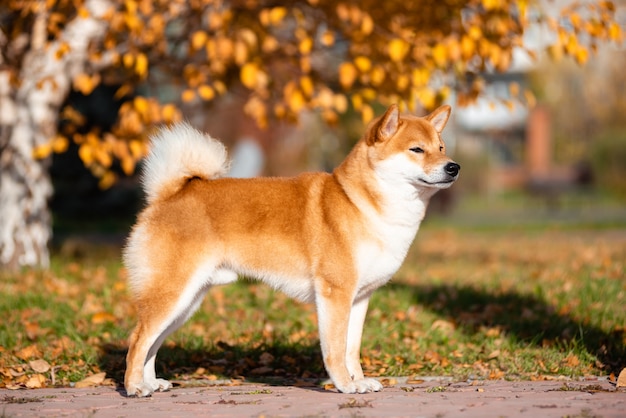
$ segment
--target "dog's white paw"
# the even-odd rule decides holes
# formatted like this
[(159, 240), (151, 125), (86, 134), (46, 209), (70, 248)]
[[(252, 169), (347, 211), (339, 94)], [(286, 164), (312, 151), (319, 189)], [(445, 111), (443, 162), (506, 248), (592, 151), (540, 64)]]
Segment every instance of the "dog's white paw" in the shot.
[(336, 385), (337, 389), (343, 393), (361, 393), (376, 392), (382, 390), (383, 386), (378, 380), (369, 378), (363, 378), (365, 379), (354, 380), (345, 385), (340, 386)]
[(125, 389), (126, 389), (126, 393), (128, 397), (146, 397), (151, 395), (155, 391), (152, 387), (142, 382), (143, 383), (137, 384), (128, 384)]
[(164, 379), (157, 378), (150, 382), (149, 381), (150, 386), (155, 390), (153, 391), (167, 391), (172, 388), (172, 384), (168, 381)]
[(129, 384), (126, 388), (127, 396), (132, 397), (146, 397), (157, 391), (165, 391), (169, 390), (173, 386), (170, 382), (164, 379), (155, 379), (148, 382), (143, 382), (139, 384)]

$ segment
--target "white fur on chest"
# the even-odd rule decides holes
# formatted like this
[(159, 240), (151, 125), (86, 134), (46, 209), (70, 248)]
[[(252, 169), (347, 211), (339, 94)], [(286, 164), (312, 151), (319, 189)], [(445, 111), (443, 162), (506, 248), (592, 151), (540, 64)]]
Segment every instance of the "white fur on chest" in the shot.
[(397, 214), (384, 217), (390, 221), (381, 220), (377, 222), (372, 222), (370, 231), (372, 238), (359, 244), (356, 249), (356, 267), (359, 279), (357, 296), (368, 294), (391, 279), (403, 262), (410, 246), (416, 236), (424, 212), (414, 207), (409, 213)]
[(404, 260), (411, 244), (414, 240), (426, 211), (428, 200), (421, 197), (415, 187), (409, 184), (396, 182), (387, 182), (382, 175), (379, 179), (379, 184), (384, 191), (382, 199), (382, 213), (369, 210), (363, 212), (368, 220), (370, 238), (361, 242), (356, 249), (356, 265), (359, 281), (357, 288), (357, 298), (369, 294), (374, 290), (388, 282), (400, 267)]

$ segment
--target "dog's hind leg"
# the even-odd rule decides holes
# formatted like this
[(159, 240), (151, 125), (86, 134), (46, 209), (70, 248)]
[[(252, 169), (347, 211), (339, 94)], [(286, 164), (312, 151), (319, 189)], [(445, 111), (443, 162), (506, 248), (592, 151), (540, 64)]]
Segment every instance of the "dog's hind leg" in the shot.
[[(168, 307), (167, 298), (157, 292), (146, 295), (138, 301), (138, 324), (131, 335), (127, 360), (127, 368), (125, 376), (125, 387), (128, 396), (147, 396), (156, 391), (167, 390), (172, 386), (167, 380), (156, 378), (155, 363), (157, 352), (165, 338), (181, 326), (195, 311), (199, 306), (211, 283), (210, 278), (215, 271), (208, 272), (207, 269), (199, 269), (180, 291), (178, 298), (172, 298)], [(145, 308), (149, 305), (151, 310)]]
[[(166, 316), (152, 317), (148, 314), (140, 314), (139, 322), (131, 336), (127, 358), (127, 367), (125, 377), (125, 387), (128, 396), (148, 396), (155, 391), (163, 391), (171, 388), (171, 384), (166, 380), (156, 378), (155, 361), (158, 350), (165, 339), (182, 325), (195, 311), (200, 304), (207, 289), (202, 288), (197, 290), (190, 301), (183, 297), (179, 298), (174, 309)], [(167, 306), (162, 306), (163, 310), (167, 310)]]

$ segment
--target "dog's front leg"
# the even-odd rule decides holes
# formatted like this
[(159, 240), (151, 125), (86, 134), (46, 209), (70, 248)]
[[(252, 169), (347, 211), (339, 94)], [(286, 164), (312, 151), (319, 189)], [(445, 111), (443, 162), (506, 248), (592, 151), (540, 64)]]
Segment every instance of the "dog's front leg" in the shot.
[[(358, 366), (355, 371), (353, 348), (352, 342), (348, 352), (348, 330), (351, 322), (352, 294), (344, 289), (328, 285), (324, 285), (316, 291), (316, 301), (321, 347), (325, 367), (336, 388), (343, 393), (363, 393), (382, 390), (382, 385), (377, 380), (364, 378), (358, 358), (359, 350), (356, 354), (357, 358), (356, 362)], [(354, 322), (362, 324), (367, 308), (367, 299), (365, 302), (357, 304)], [(361, 330), (357, 332), (351, 332), (351, 337), (357, 336), (360, 341)], [(350, 354), (349, 367), (346, 359)]]
[(347, 338), (346, 365), (349, 373), (353, 380), (359, 380), (365, 378), (361, 367), (360, 354), (363, 328), (368, 306), (369, 298), (369, 297), (362, 298), (354, 302), (350, 313)]

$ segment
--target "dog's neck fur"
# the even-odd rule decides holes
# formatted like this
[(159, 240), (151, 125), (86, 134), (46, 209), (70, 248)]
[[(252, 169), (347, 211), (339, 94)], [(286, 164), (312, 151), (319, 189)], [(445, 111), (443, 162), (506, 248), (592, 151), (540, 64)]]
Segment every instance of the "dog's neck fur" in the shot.
[[(364, 177), (360, 174), (369, 171), (379, 174), (368, 155), (373, 145), (368, 145), (365, 139), (361, 139), (354, 147), (351, 152), (354, 158), (346, 158), (342, 164), (336, 168), (333, 174), (334, 179), (339, 183), (349, 199), (365, 217), (371, 214), (377, 217), (384, 216), (388, 222), (394, 223), (411, 224), (417, 228), (425, 215), (430, 198), (436, 193), (438, 189), (418, 187), (408, 183), (402, 184), (383, 184), (388, 181), (381, 175), (374, 177)], [(391, 214), (387, 209), (391, 207), (396, 208)], [(403, 214), (398, 213), (398, 207), (402, 208)], [(403, 201), (404, 205), (398, 206)], [(367, 164), (369, 168), (364, 167)]]

